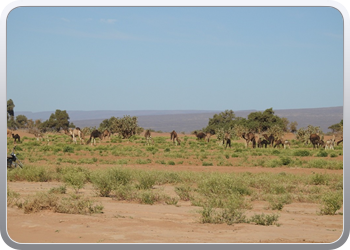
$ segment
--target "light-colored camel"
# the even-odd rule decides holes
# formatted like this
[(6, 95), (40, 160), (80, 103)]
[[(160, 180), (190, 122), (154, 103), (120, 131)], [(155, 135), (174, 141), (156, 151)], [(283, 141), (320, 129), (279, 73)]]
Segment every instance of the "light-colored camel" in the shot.
[(78, 137), (80, 141), (81, 144), (83, 144), (83, 134), (80, 129), (81, 128), (77, 127), (73, 129), (69, 128), (66, 133), (67, 134), (71, 136), (73, 141), (73, 143), (74, 141), (76, 145), (77, 143), (76, 137)]
[(335, 140), (335, 135), (333, 135), (332, 139), (327, 140), (325, 144), (325, 150), (330, 149), (334, 150)]

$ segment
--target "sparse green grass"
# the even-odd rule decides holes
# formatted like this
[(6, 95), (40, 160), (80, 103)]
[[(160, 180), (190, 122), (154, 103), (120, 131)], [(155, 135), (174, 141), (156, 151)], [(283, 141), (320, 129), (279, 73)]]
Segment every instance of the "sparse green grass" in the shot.
[[(320, 214), (336, 214), (342, 205), (343, 183), (342, 176), (328, 173), (316, 173), (307, 175), (289, 174), (284, 168), (313, 168), (335, 170), (343, 169), (343, 162), (335, 157), (342, 155), (341, 146), (334, 151), (313, 150), (299, 143), (293, 144), (290, 150), (271, 148), (246, 149), (242, 143), (233, 142), (232, 147), (225, 149), (213, 140), (209, 143), (196, 140), (187, 136), (182, 137), (181, 146), (176, 146), (166, 137), (154, 137), (154, 143), (146, 147), (144, 137), (136, 136), (128, 140), (113, 136), (108, 143), (95, 146), (73, 144), (63, 136), (55, 136), (50, 145), (45, 145), (29, 138), (17, 147), (16, 153), (26, 166), (22, 169), (14, 169), (7, 172), (7, 181), (18, 181), (45, 182), (54, 180), (64, 183), (59, 187), (50, 189), (47, 193), (26, 199), (8, 190), (8, 205), (22, 207), (26, 206), (27, 212), (61, 208), (55, 211), (81, 213), (73, 207), (84, 206), (87, 213), (101, 211), (99, 205), (94, 206), (92, 202), (80, 196), (79, 191), (87, 183), (91, 183), (99, 196), (151, 205), (160, 202), (170, 205), (177, 205), (179, 200), (190, 201), (192, 205), (201, 207), (200, 213), (202, 223), (225, 223), (230, 224), (246, 222), (262, 225), (276, 225), (278, 215), (257, 215), (251, 218), (245, 217), (245, 211), (251, 209), (251, 202), (257, 200), (267, 201), (270, 210), (283, 210), (285, 205), (294, 202), (312, 202), (320, 205)], [(210, 166), (225, 166), (229, 169), (237, 166), (248, 167), (281, 168), (281, 173), (228, 173), (177, 171), (171, 171), (172, 166), (190, 165), (202, 166), (207, 170), (211, 170)], [(133, 169), (129, 167), (136, 164), (145, 165), (154, 163), (164, 165), (168, 171), (145, 170)], [(173, 185), (176, 197), (168, 197), (155, 185), (167, 185)], [(76, 194), (67, 194), (66, 185), (74, 189)], [(89, 170), (105, 164), (110, 165), (105, 169)], [(13, 147), (13, 142), (8, 142), (8, 148)], [(45, 160), (45, 166), (41, 163)]]

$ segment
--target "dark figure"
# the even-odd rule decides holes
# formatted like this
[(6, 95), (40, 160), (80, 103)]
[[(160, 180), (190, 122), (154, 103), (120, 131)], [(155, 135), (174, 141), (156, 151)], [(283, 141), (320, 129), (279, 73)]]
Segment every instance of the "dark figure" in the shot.
[(282, 145), (284, 148), (284, 144), (281, 139), (278, 139), (275, 144), (274, 147), (275, 149), (277, 145), (279, 148), (279, 145)]
[[(86, 144), (89, 144), (91, 141), (91, 146), (93, 142), (95, 146), (96, 144), (96, 138), (99, 138), (101, 140), (103, 139), (103, 135), (100, 131), (96, 130), (92, 131), (89, 139)], [(92, 142), (91, 140), (92, 138)]]
[(263, 147), (267, 148), (267, 145), (270, 143), (265, 139), (261, 140), (259, 137), (258, 142), (259, 143), (257, 143), (259, 148), (263, 148)]
[(272, 134), (269, 136), (266, 135), (268, 134), (263, 134), (264, 138), (268, 141), (272, 148), (274, 146), (273, 143), (274, 145), (274, 140), (275, 140), (274, 136)]
[(225, 150), (227, 147), (228, 144), (231, 149), (231, 137), (230, 133), (225, 133), (223, 140), (223, 144), (225, 144)]
[(321, 143), (320, 136), (316, 134), (311, 134), (310, 137), (310, 141), (313, 145), (313, 148), (317, 147), (317, 148), (319, 147)]
[(197, 139), (201, 140), (199, 139), (205, 139), (206, 138), (206, 134), (202, 132), (198, 133), (196, 132), (198, 131), (194, 131), (195, 136), (196, 134)]
[(13, 139), (14, 137), (14, 142), (18, 141), (19, 143), (20, 141), (20, 137), (17, 133), (16, 135), (12, 134)]

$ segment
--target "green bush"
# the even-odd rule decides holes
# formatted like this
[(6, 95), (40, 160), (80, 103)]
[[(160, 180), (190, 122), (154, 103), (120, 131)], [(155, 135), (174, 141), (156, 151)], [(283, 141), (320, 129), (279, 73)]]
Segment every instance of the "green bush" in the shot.
[(213, 163), (211, 162), (204, 162), (203, 161), (202, 166), (213, 166)]
[(323, 215), (334, 215), (338, 209), (339, 210), (341, 208), (343, 201), (342, 192), (328, 192), (330, 193), (326, 193), (322, 198), (320, 213)]
[(311, 155), (309, 150), (297, 150), (293, 152), (293, 155), (296, 156), (309, 156)]
[(71, 145), (67, 145), (65, 146), (64, 146), (62, 151), (64, 152), (73, 153), (74, 153), (74, 147), (70, 146)]
[(79, 189), (83, 188), (84, 184), (85, 184), (86, 178), (85, 174), (82, 172), (75, 172), (71, 171), (64, 174), (63, 178), (65, 183), (70, 186), (78, 193)]
[(323, 150), (321, 150), (315, 155), (318, 157), (327, 157), (328, 155), (327, 151)]
[(261, 214), (256, 214), (249, 219), (249, 222), (252, 222), (256, 224), (257, 225), (262, 225), (267, 226), (271, 225), (276, 224), (277, 221), (279, 217), (279, 215), (275, 214), (270, 215), (266, 215), (263, 213)]

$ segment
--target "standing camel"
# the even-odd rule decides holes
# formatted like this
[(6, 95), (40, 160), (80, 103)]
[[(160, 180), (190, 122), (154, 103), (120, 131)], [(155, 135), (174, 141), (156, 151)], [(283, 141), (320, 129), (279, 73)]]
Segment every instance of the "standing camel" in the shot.
[(107, 137), (110, 138), (111, 134), (109, 130), (107, 129), (105, 129), (102, 134), (103, 134), (103, 138)]
[(223, 144), (227, 144), (225, 146), (225, 150), (227, 147), (228, 144), (231, 149), (231, 134), (226, 132), (223, 139)]
[(266, 135), (268, 134), (263, 134), (264, 138), (268, 141), (272, 148), (274, 145), (273, 146), (275, 139), (273, 135), (272, 134), (269, 136)]
[(204, 133), (203, 132), (197, 133), (197, 131), (194, 131), (194, 133), (196, 136), (198, 140), (204, 139), (204, 141), (207, 135)]
[(97, 130), (93, 130), (95, 131), (92, 131), (89, 139), (86, 144), (89, 144), (91, 141), (91, 146), (92, 144), (96, 145), (96, 138), (99, 138), (101, 141), (103, 138), (103, 136), (101, 132)]
[(249, 142), (252, 142), (253, 146), (254, 149), (256, 146), (256, 142), (255, 135), (251, 132), (247, 133), (243, 133), (241, 136), (242, 138), (246, 140), (246, 149), (248, 146)]
[(20, 141), (20, 136), (17, 134), (14, 135), (13, 133), (12, 136), (14, 138), (14, 142), (18, 141), (19, 143)]
[(80, 141), (81, 144), (83, 144), (83, 136), (82, 132), (79, 127), (75, 127), (77, 128), (71, 129), (66, 130), (66, 134), (70, 135), (72, 137), (73, 143), (74, 141), (76, 145), (77, 143), (76, 137), (78, 137)]
[(174, 130), (170, 133), (171, 137), (170, 139), (173, 140), (174, 144), (175, 143), (175, 139), (176, 140), (178, 136), (175, 130)]
[(316, 134), (311, 134), (309, 140), (310, 138), (310, 141), (313, 145), (314, 150), (316, 146), (317, 148), (319, 147), (321, 143), (320, 136)]
[(151, 132), (148, 128), (145, 132), (144, 136), (146, 140), (146, 144), (149, 145), (150, 145), (150, 141), (152, 141), (153, 144), (154, 142), (151, 136)]

